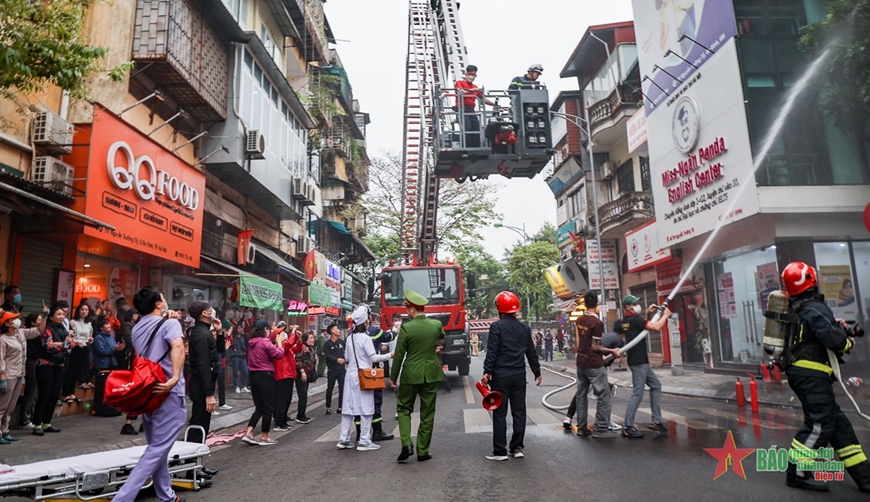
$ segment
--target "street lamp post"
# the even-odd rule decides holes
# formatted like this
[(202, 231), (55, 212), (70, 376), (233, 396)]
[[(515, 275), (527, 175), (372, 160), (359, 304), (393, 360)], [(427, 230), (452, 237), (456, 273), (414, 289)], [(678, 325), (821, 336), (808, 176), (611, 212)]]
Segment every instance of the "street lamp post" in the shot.
[(606, 301), (603, 267), (603, 248), (601, 240), (599, 213), (599, 208), (597, 202), (597, 191), (594, 164), (594, 157), (591, 130), (591, 123), (589, 119), (589, 109), (587, 105), (585, 108), (586, 118), (559, 112), (551, 112), (551, 115), (561, 117), (571, 122), (579, 128), (584, 128), (584, 122), (587, 135), (587, 147), (589, 159), (589, 167), (591, 175), (593, 205), (594, 207), (594, 219), (596, 236), (598, 251), (598, 264), (600, 288), (600, 301)]
[[(504, 228), (509, 229), (521, 235), (523, 239), (524, 245), (528, 245), (530, 239), (525, 230), (525, 223), (523, 223), (522, 229), (516, 227), (505, 225), (501, 223), (495, 223), (493, 226), (496, 228)], [(530, 316), (530, 288), (527, 288), (526, 300), (527, 308), (527, 316)], [(528, 320), (530, 328), (532, 323)]]

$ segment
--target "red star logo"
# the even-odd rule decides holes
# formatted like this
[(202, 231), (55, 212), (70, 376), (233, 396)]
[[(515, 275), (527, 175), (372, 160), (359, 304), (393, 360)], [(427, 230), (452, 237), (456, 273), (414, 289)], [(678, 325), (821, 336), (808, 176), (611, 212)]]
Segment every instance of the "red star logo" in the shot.
[(756, 449), (746, 448), (737, 448), (733, 438), (732, 432), (729, 429), (728, 434), (722, 448), (705, 448), (704, 450), (718, 460), (718, 464), (714, 476), (714, 480), (728, 471), (730, 465), (734, 472), (739, 476), (745, 480), (746, 475), (742, 465), (742, 460), (754, 452)]

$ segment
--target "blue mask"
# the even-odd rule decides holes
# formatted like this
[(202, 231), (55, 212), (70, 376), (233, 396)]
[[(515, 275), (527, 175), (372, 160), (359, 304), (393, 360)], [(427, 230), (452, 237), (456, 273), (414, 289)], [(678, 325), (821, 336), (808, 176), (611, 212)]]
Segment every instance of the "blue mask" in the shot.
[(16, 303), (21, 303), (22, 299), (22, 298), (21, 294), (17, 294), (13, 296), (13, 302)]

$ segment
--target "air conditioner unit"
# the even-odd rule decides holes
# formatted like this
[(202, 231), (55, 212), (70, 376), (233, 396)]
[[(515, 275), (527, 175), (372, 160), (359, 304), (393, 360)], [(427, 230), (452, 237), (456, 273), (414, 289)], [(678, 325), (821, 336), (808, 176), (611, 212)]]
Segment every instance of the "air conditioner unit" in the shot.
[(70, 154), (72, 150), (73, 137), (74, 131), (73, 126), (52, 112), (46, 111), (41, 111), (36, 114), (33, 122), (32, 139), (34, 144), (43, 147), (51, 153), (58, 154)]
[(312, 183), (311, 183), (307, 185), (308, 189), (306, 199), (310, 204), (311, 205), (315, 205), (316, 201), (316, 186)]
[(266, 149), (265, 138), (259, 130), (252, 130), (247, 132), (245, 150), (246, 155), (253, 159), (264, 159), (265, 147)]
[(45, 156), (40, 156), (35, 158), (35, 164), (31, 174), (31, 181), (50, 189), (68, 195), (72, 195), (72, 187), (74, 172), (73, 167), (53, 157)]
[(602, 164), (600, 169), (602, 181), (607, 180), (611, 178), (615, 175), (615, 169), (613, 163), (608, 161)]
[(309, 237), (305, 236), (300, 236), (296, 241), (296, 254), (308, 254), (311, 250), (311, 241)]
[(292, 197), (295, 199), (304, 199), (307, 195), (307, 184), (301, 179), (294, 179), (293, 184)]

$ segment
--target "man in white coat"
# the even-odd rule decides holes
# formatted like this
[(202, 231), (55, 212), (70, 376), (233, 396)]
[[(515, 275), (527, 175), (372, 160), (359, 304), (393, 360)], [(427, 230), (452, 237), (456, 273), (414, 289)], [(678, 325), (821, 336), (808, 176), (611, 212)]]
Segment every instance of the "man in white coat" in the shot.
[(354, 415), (361, 416), (361, 432), (359, 442), (356, 446), (357, 451), (379, 450), (380, 445), (374, 444), (371, 439), (372, 430), (371, 425), (374, 413), (374, 391), (361, 391), (358, 368), (372, 368), (374, 363), (385, 361), (391, 358), (391, 353), (378, 354), (371, 340), (366, 331), (369, 320), (369, 307), (361, 304), (352, 314), (353, 328), (346, 339), (345, 356), (347, 363), (347, 373), (345, 377), (340, 442), (335, 446), (339, 449), (353, 449), (355, 445), (350, 439), (354, 424)]

